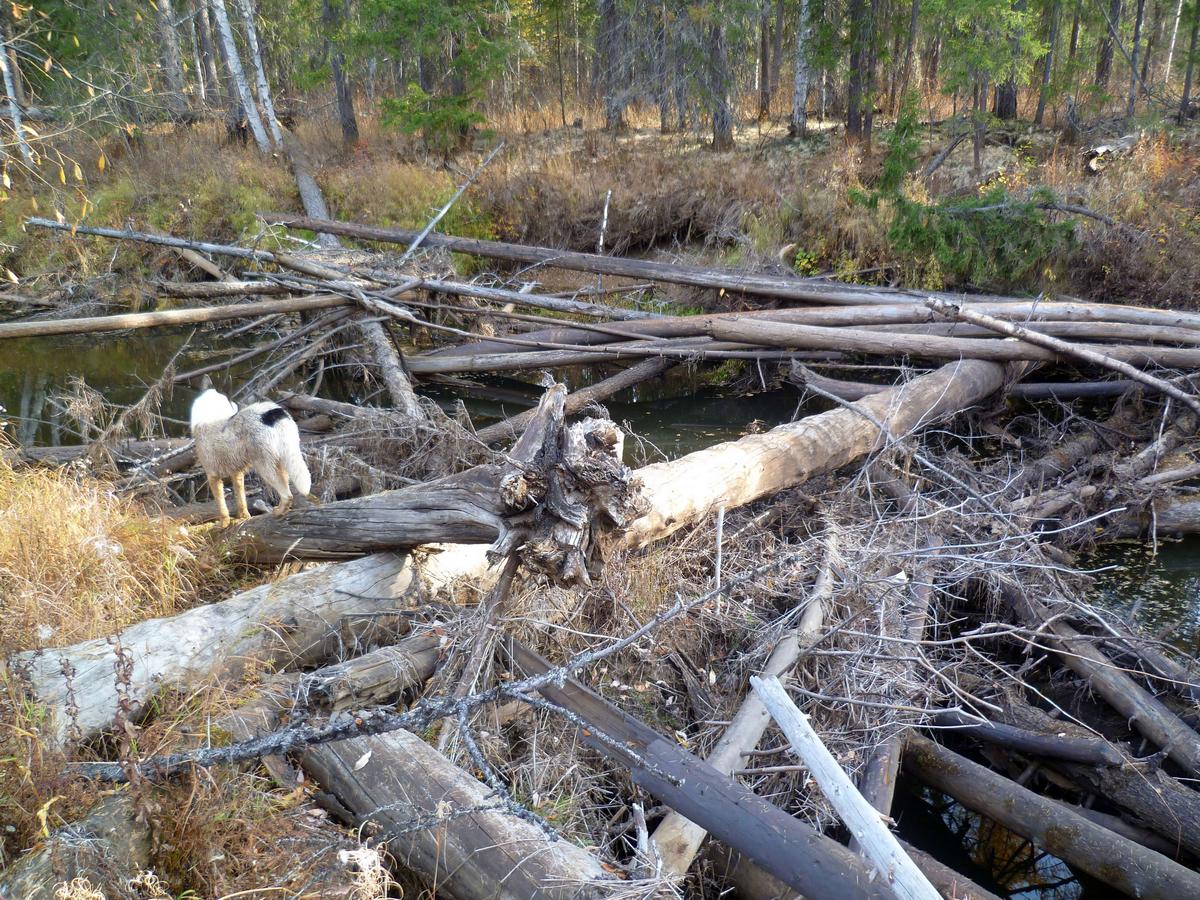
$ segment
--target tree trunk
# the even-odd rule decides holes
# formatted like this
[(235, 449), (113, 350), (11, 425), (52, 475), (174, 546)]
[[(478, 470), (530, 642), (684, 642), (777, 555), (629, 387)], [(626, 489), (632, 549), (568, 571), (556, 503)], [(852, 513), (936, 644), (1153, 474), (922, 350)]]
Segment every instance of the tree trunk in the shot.
[(626, 87), (621, 78), (625, 50), (623, 22), (616, 0), (599, 0), (596, 45), (596, 57), (600, 84), (602, 88), (606, 130), (614, 132), (623, 131), (626, 127), (624, 116), (625, 105), (624, 94)]
[(775, 0), (775, 19), (772, 31), (771, 62), (770, 73), (770, 89), (773, 96), (777, 95), (780, 89), (781, 81), (783, 36), (784, 26), (784, 0)]
[(28, 100), (26, 93), (24, 77), (21, 71), (19, 56), (17, 52), (14, 38), (13, 23), (14, 7), (10, 4), (0, 8), (0, 37), (3, 41), (4, 51), (7, 55), (13, 82), (12, 98), (23, 108), (27, 106)]
[(905, 49), (902, 73), (899, 86), (897, 112), (904, 101), (909, 88), (912, 72), (914, 54), (919, 22), (920, 0), (912, 0), (909, 28)]
[(1112, 68), (1114, 49), (1114, 42), (1119, 39), (1119, 28), (1122, 9), (1122, 0), (1111, 0), (1110, 8), (1107, 12), (1103, 35), (1098, 50), (1098, 61), (1095, 79), (1095, 85), (1103, 90), (1107, 90)]
[(1017, 84), (1014, 76), (1010, 76), (1006, 81), (996, 87), (994, 113), (999, 120), (1016, 120), (1018, 109), (1018, 99)]
[(237, 49), (225, 2), (225, 0), (211, 0), (216, 21), (217, 28), (224, 51), (225, 61), (244, 114), (259, 149), (264, 153), (270, 153), (270, 143), (251, 92)]
[(180, 45), (175, 23), (175, 15), (171, 0), (157, 0), (155, 5), (157, 30), (160, 46), (162, 68), (168, 92), (167, 105), (173, 118), (181, 118), (186, 112), (185, 82)]
[(850, 49), (847, 94), (847, 136), (856, 139), (862, 138), (864, 131), (864, 94), (869, 92), (869, 78), (866, 70), (869, 59), (869, 44), (871, 37), (869, 23), (869, 0), (849, 0), (848, 13), (850, 34), (849, 43)]
[(217, 67), (207, 0), (191, 0), (196, 32), (200, 47), (201, 63), (199, 77), (206, 86), (206, 96), (214, 105), (222, 102), (220, 81)]
[(796, 26), (797, 36), (794, 65), (794, 88), (791, 117), (789, 125), (789, 136), (800, 137), (806, 133), (807, 117), (807, 99), (811, 76), (810, 47), (812, 31), (809, 19), (809, 0), (800, 0), (800, 8)]
[(727, 56), (724, 28), (723, 24), (714, 23), (710, 26), (709, 35), (710, 63), (711, 69), (710, 87), (713, 107), (712, 120), (713, 135), (712, 146), (715, 151), (728, 151), (734, 148), (732, 107), (730, 98), (731, 80)]
[(759, 31), (759, 61), (758, 76), (759, 82), (758, 101), (758, 121), (766, 121), (770, 115), (771, 92), (770, 39), (770, 0), (763, 0), (763, 7), (760, 14)]
[(27, 166), (35, 166), (33, 155), (26, 140), (22, 122), (21, 106), (16, 102), (16, 89), (12, 70), (9, 62), (10, 58), (7, 45), (0, 54), (0, 71), (3, 77), (9, 115), (14, 134), (14, 138), (18, 145), (21, 156)]
[(1183, 0), (1178, 0), (1177, 6), (1175, 14), (1165, 67), (1163, 80), (1164, 86), (1169, 85), (1172, 73), (1173, 60), (1179, 26), (1182, 17), (1183, 9)]
[(283, 137), (281, 127), (276, 115), (259, 43), (255, 21), (255, 14), (251, 0), (238, 0), (239, 9), (245, 25), (247, 47), (254, 70), (258, 97), (272, 137), (277, 146), (282, 146)]
[(1130, 79), (1126, 114), (1126, 118), (1133, 118), (1138, 90), (1138, 71), (1141, 37), (1145, 8), (1145, 0), (1137, 0), (1132, 49), (1130, 60)]
[(1049, 94), (1056, 53), (1061, 13), (1061, 8), (1058, 0), (1054, 0), (1049, 11), (1050, 20), (1046, 55), (1042, 59), (1041, 85), (1039, 92), (1039, 98), (1034, 120), (1035, 125), (1042, 125)]
[(1197, 55), (1198, 35), (1200, 35), (1200, 3), (1197, 3), (1193, 14), (1193, 18), (1185, 76), (1178, 116), (1179, 123), (1183, 124), (1191, 115), (1191, 102), (1190, 97), (1193, 84), (1193, 76)]
[(666, 134), (671, 131), (670, 108), (672, 98), (671, 81), (673, 73), (672, 50), (668, 23), (669, 19), (667, 4), (664, 0), (660, 4), (659, 26), (657, 36), (657, 66), (658, 82), (656, 89), (658, 100), (660, 120), (660, 133)]
[(326, 47), (329, 57), (343, 139), (348, 145), (359, 141), (359, 132), (353, 102), (353, 95), (345, 71), (345, 62), (344, 55), (337, 40), (339, 36), (338, 32), (344, 20), (346, 9), (339, 10), (334, 6), (340, 0), (322, 0), (322, 14)]

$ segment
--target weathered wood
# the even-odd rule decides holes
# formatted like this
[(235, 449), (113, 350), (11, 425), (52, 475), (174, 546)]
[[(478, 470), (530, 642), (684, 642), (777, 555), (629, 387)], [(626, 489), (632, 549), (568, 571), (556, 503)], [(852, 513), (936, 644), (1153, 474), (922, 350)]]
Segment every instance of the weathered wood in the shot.
[(156, 284), (157, 289), (166, 295), (193, 298), (205, 298), (246, 295), (288, 294), (294, 291), (289, 287), (269, 281), (215, 281), (211, 282), (160, 282)]
[[(606, 379), (568, 394), (565, 403), (565, 414), (573, 415), (585, 408), (588, 404), (606, 399), (622, 391), (661, 375), (676, 363), (672, 360), (650, 358), (634, 365)], [(478, 430), (477, 437), (486, 443), (509, 439), (525, 427), (535, 414), (535, 410), (528, 410)]]
[(1072, 738), (1059, 734), (1041, 733), (998, 722), (979, 723), (957, 712), (946, 710), (937, 713), (932, 719), (938, 725), (953, 729), (955, 734), (964, 734), (981, 741), (998, 745), (1021, 753), (1054, 759), (1079, 762), (1099, 766), (1121, 766), (1126, 760), (1115, 746), (1101, 739)]
[(565, 839), (550, 838), (535, 825), (504, 810), (490, 788), (468, 775), (410, 732), (400, 730), (378, 736), (351, 739), (310, 749), (301, 760), (305, 770), (351, 814), (351, 824), (359, 828), (374, 826), (373, 838), (386, 843), (389, 854), (400, 864), (418, 875), (440, 897), (468, 900), (484, 897), (506, 900), (561, 900), (607, 896), (614, 880), (595, 857)]
[(720, 506), (731, 509), (855, 461), (875, 449), (884, 439), (873, 419), (885, 425), (891, 436), (901, 436), (970, 407), (999, 390), (1004, 381), (1004, 368), (991, 363), (970, 360), (948, 365), (897, 388), (885, 390), (859, 401), (856, 410), (839, 408), (736, 441), (723, 443), (671, 462), (654, 464), (637, 470), (648, 512), (631, 523), (623, 539), (627, 547), (639, 547), (704, 518)]
[[(821, 569), (796, 627), (783, 634), (762, 670), (764, 675), (780, 677), (793, 667), (799, 658), (801, 649), (809, 647), (818, 637), (824, 618), (824, 609), (832, 594), (834, 584), (833, 563), (837, 542), (836, 533), (830, 532)], [(706, 763), (723, 774), (731, 774), (742, 765), (747, 755), (756, 747), (772, 718), (755, 691), (750, 691), (745, 696), (730, 725), (706, 758)], [(659, 849), (663, 871), (679, 875), (686, 874), (707, 834), (703, 828), (672, 810), (654, 830), (653, 839)]]
[[(312, 664), (327, 657), (339, 637), (331, 626), (344, 616), (369, 615), (394, 608), (399, 599), (433, 593), (464, 577), (484, 583), (490, 576), (483, 546), (450, 546), (429, 554), (379, 555), (339, 565), (324, 566), (237, 594), (232, 598), (169, 617), (144, 621), (123, 630), (119, 635), (82, 642), (77, 645), (18, 653), (8, 659), (9, 673), (26, 684), (32, 699), (48, 711), (45, 741), (57, 743), (94, 737), (111, 726), (123, 701), (133, 717), (139, 716), (160, 690), (170, 688), (185, 690), (214, 678), (235, 679), (252, 666)], [(117, 686), (113, 673), (119, 651), (132, 665), (127, 684)]]
[(873, 863), (897, 897), (925, 900), (941, 900), (938, 892), (907, 855), (871, 805), (856, 789), (853, 782), (824, 744), (805, 716), (788, 696), (778, 678), (751, 676), (752, 686), (789, 742), (793, 751), (804, 764), (824, 795), (835, 809), (868, 860)]
[(620, 321), (656, 320), (664, 318), (664, 314), (647, 311), (619, 308), (591, 302), (496, 288), (466, 283), (427, 280), (421, 285), (432, 293), (466, 296), (519, 306), (545, 309)]
[(937, 311), (950, 316), (979, 325), (1029, 344), (1047, 349), (1065, 358), (1075, 358), (1084, 362), (1110, 369), (1181, 402), (1200, 414), (1200, 400), (1168, 382), (1137, 369), (1113, 352), (1102, 353), (1080, 345), (1070, 343), (1018, 324), (1005, 322), (959, 306), (931, 298), (927, 304)]
[(20, 858), (0, 875), (0, 900), (55, 900), (57, 885), (84, 876), (97, 890), (111, 892), (110, 896), (125, 896), (125, 886), (129, 879), (150, 867), (151, 837), (149, 829), (138, 824), (138, 815), (128, 791), (122, 790), (95, 803), (83, 818), (57, 830), (37, 849)]
[(413, 419), (424, 421), (426, 417), (405, 370), (405, 364), (380, 321), (366, 320), (359, 323), (359, 329), (379, 371), (380, 376), (396, 409)]
[(904, 756), (904, 768), (923, 782), (996, 821), (1070, 864), (1100, 879), (1105, 885), (1130, 897), (1172, 899), (1187, 896), (1200, 896), (1200, 874), (1118, 835), (1029, 790), (916, 734), (910, 736)]
[(322, 310), (352, 304), (347, 298), (331, 295), (314, 295), (306, 297), (299, 297), (223, 306), (192, 308), (69, 319), (26, 321), (0, 323), (0, 339), (108, 332), (155, 327), (185, 325), (294, 312)]
[(1028, 625), (1039, 630), (1069, 668), (1081, 677), (1115, 709), (1132, 722), (1143, 735), (1167, 752), (1170, 757), (1194, 777), (1200, 774), (1200, 737), (1155, 697), (1116, 666), (1091, 641), (1060, 618), (1053, 616), (1044, 604), (1017, 588), (1005, 586), (1000, 590), (1004, 599)]
[[(830, 900), (849, 898), (891, 898), (891, 894), (857, 857), (843, 846), (817, 832), (684, 750), (674, 739), (664, 738), (644, 723), (623, 712), (571, 678), (560, 686), (548, 685), (540, 690), (546, 699), (573, 712), (598, 731), (616, 740), (616, 744), (597, 739), (588, 729), (580, 732), (583, 743), (629, 769), (635, 783), (804, 895)], [(512, 640), (504, 645), (515, 667), (526, 675), (542, 674), (551, 667), (539, 655)]]
[[(765, 321), (749, 317), (731, 318), (713, 321), (708, 331), (714, 339), (774, 347), (819, 350), (939, 359), (977, 359), (1003, 362), (1025, 360), (1047, 362), (1075, 361), (1073, 355), (1028, 343), (999, 339), (963, 338), (897, 333), (882, 333), (864, 329), (834, 328)], [(1178, 368), (1200, 368), (1200, 349), (1129, 345), (1108, 345), (1105, 356), (1117, 362)]]

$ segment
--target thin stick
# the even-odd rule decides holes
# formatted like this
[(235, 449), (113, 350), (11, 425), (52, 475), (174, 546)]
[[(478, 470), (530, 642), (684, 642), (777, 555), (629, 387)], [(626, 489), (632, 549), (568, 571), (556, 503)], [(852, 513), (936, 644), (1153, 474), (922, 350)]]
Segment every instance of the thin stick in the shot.
[(926, 305), (937, 312), (952, 318), (973, 323), (1024, 342), (1116, 371), (1153, 389), (1186, 404), (1200, 414), (1200, 401), (1194, 396), (1165, 381), (1110, 356), (1027, 328), (1021, 325), (1000, 320), (962, 307), (934, 297), (926, 299)]
[(398, 266), (402, 266), (418, 248), (426, 237), (450, 209), (464, 192), (505, 145), (502, 140), (480, 164), (466, 181), (459, 187), (455, 193), (429, 222), (423, 230), (416, 237), (398, 262)]

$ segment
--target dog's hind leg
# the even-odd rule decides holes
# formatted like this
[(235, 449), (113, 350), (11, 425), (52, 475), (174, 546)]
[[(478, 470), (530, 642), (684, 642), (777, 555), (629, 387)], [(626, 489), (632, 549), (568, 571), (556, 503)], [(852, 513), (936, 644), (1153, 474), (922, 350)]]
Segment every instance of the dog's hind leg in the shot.
[(281, 516), (287, 513), (292, 506), (293, 498), (289, 482), (289, 476), (285, 464), (280, 461), (258, 472), (260, 476), (279, 496), (279, 501), (272, 514), (276, 516)]
[(244, 481), (246, 472), (245, 470), (235, 473), (232, 480), (233, 486), (237, 517), (240, 519), (248, 519), (250, 515), (247, 504)]
[(225, 501), (223, 480), (210, 475), (208, 475), (207, 480), (211, 495), (216, 503), (222, 527), (227, 527), (230, 523), (230, 515)]

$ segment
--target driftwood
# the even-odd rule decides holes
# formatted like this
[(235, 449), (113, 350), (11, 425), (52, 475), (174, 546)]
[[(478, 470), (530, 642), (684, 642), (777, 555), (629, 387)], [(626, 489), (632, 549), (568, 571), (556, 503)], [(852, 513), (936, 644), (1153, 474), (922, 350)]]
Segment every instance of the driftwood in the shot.
[(196, 324), (240, 318), (261, 317), (283, 313), (320, 310), (349, 305), (350, 301), (343, 297), (330, 295), (314, 295), (223, 306), (182, 309), (70, 319), (54, 319), (0, 323), (0, 339), (106, 332), (155, 327)]
[[(489, 575), (483, 546), (450, 546), (428, 554), (380, 555), (303, 572), (276, 583), (259, 586), (229, 599), (169, 617), (144, 621), (115, 635), (70, 646), (17, 653), (8, 660), (9, 672), (26, 682), (32, 698), (48, 711), (47, 739), (61, 744), (69, 739), (88, 739), (111, 727), (123, 703), (127, 703), (130, 715), (137, 717), (163, 688), (186, 689), (215, 677), (233, 679), (253, 665), (304, 665), (324, 660), (338, 644), (336, 624), (342, 617), (370, 615), (394, 608), (398, 601), (429, 595), (465, 577), (485, 582)], [(125, 684), (118, 684), (113, 671), (121, 658), (132, 668)]]
[(138, 823), (137, 813), (127, 791), (123, 790), (98, 801), (82, 819), (55, 831), (40, 848), (19, 859), (0, 875), (0, 900), (54, 900), (57, 885), (81, 876), (108, 896), (126, 896), (127, 881), (150, 867), (151, 837), (149, 828)]
[(565, 840), (549, 837), (533, 824), (506, 811), (488, 787), (466, 774), (418, 737), (404, 730), (373, 737), (355, 738), (311, 749), (303, 756), (303, 766), (349, 815), (349, 823), (385, 843), (389, 854), (403, 866), (418, 874), (438, 896), (467, 900), (486, 896), (506, 900), (601, 897), (614, 879), (591, 854)]
[[(892, 895), (848, 849), (817, 832), (684, 750), (674, 739), (665, 738), (640, 721), (624, 713), (576, 681), (567, 678), (560, 686), (552, 684), (540, 688), (544, 698), (580, 717), (589, 727), (581, 730), (582, 742), (628, 768), (635, 783), (793, 888), (809, 896), (828, 898), (884, 898)], [(526, 674), (544, 673), (551, 667), (536, 654), (514, 641), (506, 645), (514, 667)], [(609, 739), (597, 739), (593, 728)]]
[(859, 792), (800, 710), (795, 705), (777, 678), (751, 676), (751, 684), (788, 740), (793, 751), (804, 764), (861, 848), (867, 859), (874, 864), (896, 896), (902, 900), (938, 900), (940, 895), (904, 851), (880, 818), (877, 811)]
[(1118, 835), (1025, 788), (922, 737), (910, 735), (904, 756), (904, 768), (923, 782), (996, 821), (1127, 896), (1168, 900), (1185, 896), (1200, 896), (1200, 874)]

